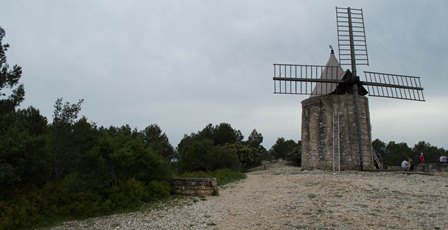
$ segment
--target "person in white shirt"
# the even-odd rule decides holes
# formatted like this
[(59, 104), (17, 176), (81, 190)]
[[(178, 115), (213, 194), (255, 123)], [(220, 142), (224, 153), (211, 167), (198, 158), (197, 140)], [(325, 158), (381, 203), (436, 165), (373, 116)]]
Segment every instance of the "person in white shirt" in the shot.
[(405, 171), (409, 171), (410, 165), (410, 164), (407, 160), (403, 160), (401, 164), (401, 169)]

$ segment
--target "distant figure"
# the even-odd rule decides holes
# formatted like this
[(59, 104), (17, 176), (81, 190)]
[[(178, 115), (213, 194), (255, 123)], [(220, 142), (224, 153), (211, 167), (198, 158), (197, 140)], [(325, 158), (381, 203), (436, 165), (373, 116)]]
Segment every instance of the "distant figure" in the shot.
[(419, 158), (419, 164), (425, 164), (425, 158), (423, 153), (420, 153)]
[(409, 171), (410, 167), (410, 163), (406, 160), (403, 160), (401, 164), (401, 169), (405, 171)]

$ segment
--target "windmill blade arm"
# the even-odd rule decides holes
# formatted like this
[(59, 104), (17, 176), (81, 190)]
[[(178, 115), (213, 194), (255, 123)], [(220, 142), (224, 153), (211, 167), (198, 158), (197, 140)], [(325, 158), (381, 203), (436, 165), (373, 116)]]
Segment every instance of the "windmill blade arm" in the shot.
[(277, 80), (279, 81), (274, 81), (274, 94), (286, 94), (309, 95), (325, 95), (329, 94), (333, 92), (337, 85), (336, 83), (325, 83), (327, 82), (320, 83), (312, 82), (306, 81), (308, 82), (296, 81), (283, 81)]
[[(342, 83), (342, 80), (338, 80), (337, 76), (343, 73), (339, 66), (304, 65), (282, 64), (274, 64), (274, 93), (279, 94), (289, 94), (312, 95), (323, 95), (331, 93), (336, 87), (338, 83)], [(323, 79), (322, 76), (328, 76)]]
[(382, 97), (399, 99), (421, 101), (425, 101), (423, 93), (423, 89), (421, 85), (419, 77), (405, 75), (391, 74), (385, 73), (364, 71), (366, 81), (361, 82), (365, 87), (369, 93), (370, 96)]
[(386, 87), (402, 89), (419, 90), (423, 90), (423, 88), (422, 87), (406, 86), (402, 85), (394, 84), (378, 83), (372, 82), (361, 81), (361, 84), (365, 86), (371, 86)]
[(294, 78), (274, 77), (274, 94), (288, 94), (311, 95), (324, 95), (332, 93), (338, 84), (344, 82), (341, 80), (315, 79), (303, 78)]
[(300, 78), (282, 77), (274, 77), (273, 80), (276, 81), (288, 81), (303, 82), (320, 83), (344, 83), (344, 81), (343, 80), (329, 79), (319, 79), (301, 78)]
[(333, 66), (311, 65), (306, 65), (284, 64), (273, 64), (274, 70), (274, 78), (290, 78), (313, 79), (320, 79), (323, 73), (328, 76), (335, 76), (331, 79), (337, 79), (337, 76), (342, 73), (339, 66)]

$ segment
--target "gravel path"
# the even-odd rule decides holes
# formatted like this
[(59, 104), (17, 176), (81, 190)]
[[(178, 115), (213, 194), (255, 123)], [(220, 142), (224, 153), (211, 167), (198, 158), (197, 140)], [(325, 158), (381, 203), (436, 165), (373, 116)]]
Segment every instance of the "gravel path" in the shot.
[(56, 230), (65, 229), (253, 229), (448, 229), (448, 178), (445, 174), (432, 176), (415, 174), (408, 175), (397, 172), (346, 172), (300, 171), (300, 168), (288, 166), (281, 162), (269, 166), (267, 170), (261, 170), (248, 173), (247, 179), (226, 186), (220, 190), (220, 195), (203, 198), (185, 198), (177, 200), (177, 204), (150, 210), (68, 222), (52, 229)]

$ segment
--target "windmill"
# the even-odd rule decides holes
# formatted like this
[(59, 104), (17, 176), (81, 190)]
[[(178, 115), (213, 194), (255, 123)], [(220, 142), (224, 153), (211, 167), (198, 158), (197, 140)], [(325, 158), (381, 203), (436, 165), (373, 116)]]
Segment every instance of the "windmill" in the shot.
[[(317, 65), (274, 64), (274, 94), (288, 94), (311, 95), (308, 99), (302, 101), (302, 167), (306, 169), (361, 170), (375, 169), (374, 163), (380, 164), (371, 146), (371, 137), (370, 114), (366, 95), (407, 100), (425, 101), (419, 77), (404, 75), (365, 71), (363, 80), (358, 76), (357, 65), (369, 65), (363, 13), (362, 9), (336, 7), (338, 47), (339, 60), (337, 60), (332, 47), (330, 57), (325, 66)], [(343, 71), (344, 65), (351, 68)]]

